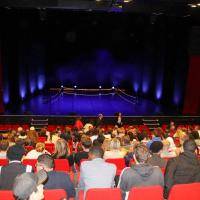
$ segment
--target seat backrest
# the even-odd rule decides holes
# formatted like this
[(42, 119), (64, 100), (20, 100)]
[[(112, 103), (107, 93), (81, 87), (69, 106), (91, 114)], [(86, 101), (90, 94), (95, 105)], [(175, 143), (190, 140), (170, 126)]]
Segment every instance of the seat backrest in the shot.
[(52, 190), (44, 190), (44, 200), (56, 200), (67, 199), (67, 195), (65, 191), (66, 190), (60, 189), (54, 189)]
[(61, 171), (68, 172), (70, 171), (69, 163), (67, 159), (54, 159), (55, 167), (54, 169), (57, 171)]
[(54, 152), (55, 146), (53, 143), (45, 143), (45, 148), (48, 152), (52, 154)]
[(38, 137), (38, 142), (44, 143), (47, 139), (47, 137)]
[(28, 152), (34, 149), (34, 147), (32, 146), (25, 146), (26, 151)]
[(173, 186), (169, 194), (169, 196), (168, 200), (180, 200), (178, 199), (183, 200), (200, 200), (200, 181), (199, 183), (183, 184), (178, 184)]
[(4, 166), (8, 164), (9, 163), (8, 159), (0, 159), (0, 166)]
[(32, 166), (33, 170), (36, 171), (36, 167), (37, 159), (25, 159), (21, 162), (23, 163), (21, 164), (28, 165)]
[(124, 158), (116, 158), (112, 159), (106, 159), (106, 162), (115, 164), (118, 170), (122, 170), (126, 167)]
[(147, 186), (143, 187), (136, 187), (132, 188), (130, 192), (129, 193), (128, 200), (145, 200), (143, 199), (152, 200), (163, 200), (163, 188), (160, 186)]
[(96, 188), (92, 189), (89, 189), (86, 193), (86, 198), (84, 199), (89, 200), (104, 200), (102, 199), (108, 200), (106, 199), (111, 200), (121, 200), (122, 198), (121, 194), (121, 190), (118, 188)]
[(0, 199), (3, 200), (14, 200), (13, 192), (8, 190), (0, 190)]

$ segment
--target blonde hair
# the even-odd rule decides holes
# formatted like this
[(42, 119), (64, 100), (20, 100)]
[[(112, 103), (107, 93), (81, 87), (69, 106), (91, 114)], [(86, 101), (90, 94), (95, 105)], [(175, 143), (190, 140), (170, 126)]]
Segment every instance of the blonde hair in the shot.
[(36, 146), (36, 148), (35, 148), (37, 152), (43, 152), (45, 149), (45, 144), (43, 143), (37, 143)]
[(55, 150), (56, 158), (61, 158), (59, 157), (67, 156), (69, 151), (67, 142), (66, 141), (62, 139), (58, 139), (55, 145)]

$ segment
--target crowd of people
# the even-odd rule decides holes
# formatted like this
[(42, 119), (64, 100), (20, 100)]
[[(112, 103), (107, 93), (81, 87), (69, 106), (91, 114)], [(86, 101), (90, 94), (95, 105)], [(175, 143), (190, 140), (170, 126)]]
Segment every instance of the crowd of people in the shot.
[[(103, 121), (103, 116), (101, 113), (95, 122), (89, 122), (84, 124), (79, 117), (71, 129), (67, 125), (63, 131), (59, 126), (55, 131), (49, 132), (47, 126), (37, 131), (31, 126), (29, 130), (25, 130), (21, 127), (6, 134), (1, 134), (0, 149), (0, 158), (6, 158), (10, 161), (8, 165), (0, 167), (0, 190), (12, 190), (16, 198), (22, 200), (31, 199), (38, 200), (43, 199), (43, 189), (64, 189), (67, 193), (67, 198), (75, 197), (78, 191), (82, 190), (86, 191), (91, 188), (105, 188), (120, 187), (123, 199), (127, 198), (128, 194), (132, 187), (159, 185), (164, 188), (164, 198), (167, 199), (173, 185), (184, 183), (200, 182), (200, 162), (198, 157), (200, 146), (200, 126), (176, 126), (173, 121), (165, 129), (157, 128), (151, 131), (146, 129), (142, 130), (135, 126), (125, 126), (122, 121), (121, 113), (117, 116), (116, 125), (109, 129), (105, 129)], [(68, 174), (54, 170), (54, 159), (68, 159), (71, 169), (74, 174), (80, 173), (80, 179), (77, 184), (73, 182)], [(126, 165), (119, 176), (116, 175), (117, 169), (114, 164), (106, 162), (106, 159), (113, 159), (115, 158), (123, 158)], [(37, 159), (36, 168), (38, 172), (35, 175), (31, 166), (25, 166), (21, 163), (24, 158), (33, 159)], [(48, 152), (45, 148), (45, 143), (52, 143), (56, 146), (53, 152)], [(39, 142), (39, 137), (46, 137), (46, 142)], [(22, 184), (32, 189), (19, 189)], [(27, 152), (27, 146), (33, 149)]]

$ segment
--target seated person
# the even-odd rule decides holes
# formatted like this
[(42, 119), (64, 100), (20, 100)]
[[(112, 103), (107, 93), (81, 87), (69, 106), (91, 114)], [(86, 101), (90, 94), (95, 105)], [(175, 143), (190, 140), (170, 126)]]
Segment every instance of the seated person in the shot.
[(24, 157), (25, 152), (24, 148), (22, 146), (18, 145), (14, 145), (10, 147), (9, 148), (7, 152), (7, 159), (9, 160), (9, 164), (5, 166), (2, 166), (0, 170), (0, 190), (11, 190), (13, 186), (14, 178), (15, 180), (16, 176), (25, 172), (32, 172), (32, 167), (28, 165), (26, 166), (24, 166), (21, 162), (23, 155)]
[(166, 168), (165, 175), (164, 197), (167, 198), (171, 189), (173, 185), (178, 184), (184, 184), (196, 182), (200, 182), (200, 161), (199, 161), (195, 151), (197, 150), (197, 146), (195, 142), (196, 141), (189, 139), (191, 140), (186, 140), (183, 144), (183, 148), (184, 152), (179, 155), (178, 157), (172, 158), (168, 161)]
[(136, 164), (135, 164), (128, 168), (125, 168), (122, 172), (120, 176), (118, 187), (122, 190), (123, 198), (125, 198), (128, 193), (131, 189), (133, 187), (146, 186), (159, 185), (164, 186), (164, 179), (160, 168), (159, 167), (155, 167), (147, 163), (147, 161), (150, 155), (149, 151), (146, 145), (140, 144), (135, 147), (134, 156), (134, 157)]
[(113, 158), (124, 158), (124, 156), (125, 156), (127, 152), (126, 151), (122, 151), (121, 149), (121, 145), (119, 140), (116, 138), (112, 139), (112, 140), (110, 144), (110, 151), (105, 151), (104, 155), (104, 159)]
[(165, 168), (167, 163), (167, 161), (162, 158), (161, 158), (160, 154), (162, 150), (163, 146), (163, 143), (159, 141), (154, 141), (150, 146), (151, 157), (149, 157), (148, 162), (150, 164), (153, 166), (157, 166), (161, 168)]
[(85, 161), (81, 164), (80, 175), (79, 189), (85, 190), (86, 191), (91, 188), (109, 188), (114, 187), (114, 180), (116, 173), (116, 167), (114, 164), (106, 163), (103, 158), (103, 156), (104, 152), (102, 148), (98, 146), (93, 146), (95, 147), (91, 147), (89, 153), (89, 157), (90, 161)]
[(75, 163), (79, 165), (80, 165), (81, 160), (84, 159), (88, 159), (88, 155), (90, 147), (92, 146), (92, 142), (90, 138), (91, 137), (86, 137), (88, 136), (84, 137), (81, 139), (81, 144), (83, 151), (81, 151), (75, 154), (74, 159)]
[(13, 193), (16, 200), (42, 200), (44, 199), (43, 188), (43, 182), (47, 179), (47, 175), (45, 171), (43, 169), (36, 174), (32, 173), (24, 173), (20, 175), (17, 176), (14, 181), (13, 188)]
[(7, 140), (3, 140), (1, 141), (0, 142), (0, 158), (2, 159), (6, 159), (6, 156), (9, 145), (9, 142)]
[(43, 143), (37, 143), (35, 149), (32, 150), (27, 153), (26, 158), (27, 159), (37, 159), (38, 157), (39, 156), (46, 153), (50, 153), (49, 152), (45, 150), (45, 144)]
[(40, 155), (37, 160), (37, 171), (43, 169), (47, 172), (48, 178), (48, 179), (44, 184), (44, 189), (63, 189), (66, 191), (67, 195), (68, 198), (76, 196), (75, 195), (75, 191), (73, 183), (72, 183), (68, 174), (63, 172), (56, 171), (52, 170), (54, 169), (54, 160), (51, 155), (47, 154), (42, 154), (44, 155)]

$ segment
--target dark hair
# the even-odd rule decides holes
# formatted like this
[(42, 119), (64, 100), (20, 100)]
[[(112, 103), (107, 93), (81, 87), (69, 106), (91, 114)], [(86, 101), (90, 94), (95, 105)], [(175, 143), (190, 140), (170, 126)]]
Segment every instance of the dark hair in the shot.
[(153, 153), (158, 153), (161, 149), (162, 151), (163, 145), (164, 144), (160, 141), (154, 141), (150, 146), (150, 151)]
[(197, 148), (197, 146), (194, 140), (190, 139), (185, 141), (184, 140), (183, 147), (184, 151), (189, 151), (194, 153)]
[(192, 131), (191, 134), (195, 140), (198, 139), (199, 139), (199, 135), (198, 131)]
[(54, 160), (51, 155), (47, 154), (43, 154), (39, 156), (37, 160), (39, 162), (37, 163), (44, 164), (47, 168), (51, 168), (49, 169), (54, 168)]
[(17, 160), (21, 161), (22, 158), (25, 153), (25, 149), (20, 145), (14, 145), (10, 147), (9, 148), (7, 152), (7, 156), (8, 160), (12, 161), (13, 160)]
[(146, 132), (142, 132), (137, 134), (137, 139), (141, 142), (144, 138), (148, 137), (147, 136)]
[(99, 139), (95, 139), (94, 141), (93, 139), (93, 146), (101, 146), (102, 144), (97, 140)]
[(105, 136), (103, 135), (99, 135), (97, 139), (100, 144), (104, 144), (103, 143), (105, 139)]
[(104, 150), (99, 146), (93, 146), (92, 148), (91, 146), (89, 153), (93, 155), (97, 158), (103, 158), (104, 152)]
[(150, 155), (148, 148), (144, 144), (140, 144), (136, 146), (134, 151), (136, 159), (139, 163), (146, 163)]

